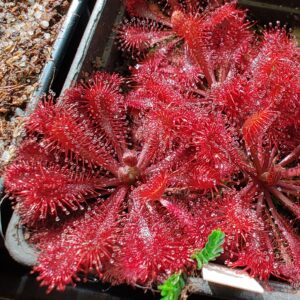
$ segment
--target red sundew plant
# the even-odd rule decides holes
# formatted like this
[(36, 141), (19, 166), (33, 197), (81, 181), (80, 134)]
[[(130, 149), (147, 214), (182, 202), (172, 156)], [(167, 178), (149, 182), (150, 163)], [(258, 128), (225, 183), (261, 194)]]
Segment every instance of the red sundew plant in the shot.
[(300, 95), (300, 54), (294, 40), (283, 30), (276, 28), (256, 37), (250, 30), (243, 11), (237, 9), (233, 3), (222, 4), (211, 0), (204, 9), (198, 1), (171, 1), (163, 2), (132, 0), (126, 3), (129, 14), (143, 19), (120, 25), (119, 35), (125, 48), (141, 50), (146, 55), (132, 71), (131, 90), (126, 94), (122, 90), (125, 81), (117, 74), (98, 73), (86, 84), (71, 88), (57, 104), (53, 99), (43, 100), (27, 122), (28, 136), (21, 146), (17, 157), (5, 173), (5, 190), (15, 198), (15, 209), (31, 233), (31, 241), (40, 251), (38, 263), (34, 268), (42, 285), (61, 290), (68, 284), (83, 280), (90, 274), (102, 280), (115, 284), (143, 285), (149, 288), (177, 272), (191, 272), (196, 266), (191, 256), (195, 249), (202, 249), (209, 232), (218, 227), (226, 234), (223, 259), (226, 264), (233, 267), (243, 267), (256, 277), (266, 280), (272, 275), (296, 285), (300, 283), (299, 203), (300, 189), (300, 137), (299, 133)]
[[(300, 266), (299, 255), (300, 251), (299, 236), (292, 226), (298, 224), (300, 210), (299, 199), (299, 168), (298, 164), (299, 154), (299, 113), (300, 95), (299, 50), (296, 46), (294, 41), (289, 38), (284, 31), (278, 29), (265, 33), (259, 48), (260, 52), (253, 58), (244, 77), (248, 76), (246, 83), (247, 94), (244, 88), (239, 89), (236, 79), (229, 80), (222, 92), (222, 98), (212, 90), (211, 95), (212, 100), (220, 99), (219, 104), (229, 116), (233, 110), (237, 121), (229, 125), (239, 131), (242, 139), (240, 143), (244, 150), (245, 166), (241, 168), (243, 185), (245, 195), (241, 198), (245, 205), (250, 196), (249, 208), (255, 209), (257, 218), (263, 221), (265, 230), (254, 232), (254, 237), (250, 237), (251, 242), (246, 242), (246, 248), (238, 254), (239, 259), (231, 265), (238, 266), (246, 265), (253, 275), (263, 278), (267, 278), (270, 272), (276, 276), (287, 279), (295, 283), (299, 283), (299, 274)], [(243, 108), (234, 105), (244, 102)], [(235, 84), (235, 91), (229, 87)], [(262, 250), (265, 255), (258, 255)], [(260, 257), (259, 262), (254, 257)]]
[(253, 38), (253, 34), (249, 29), (249, 24), (246, 20), (246, 15), (244, 11), (237, 9), (235, 3), (230, 3), (220, 6), (220, 1), (209, 1), (206, 6), (201, 5), (201, 1), (166, 1), (165, 7), (161, 10), (161, 5), (144, 1), (125, 1), (129, 14), (134, 16), (133, 20), (125, 22), (119, 29), (119, 38), (123, 49), (131, 51), (134, 56), (144, 53), (146, 49), (155, 47), (156, 51), (160, 48), (165, 55), (178, 57), (175, 52), (170, 54), (170, 50), (178, 51), (178, 47), (183, 48), (180, 60), (181, 68), (185, 69), (192, 80), (190, 65), (192, 61), (195, 67), (202, 69), (200, 73), (198, 69), (198, 76), (202, 78), (198, 87), (198, 92), (201, 94), (205, 93), (206, 87), (224, 81), (229, 74), (234, 72), (237, 67), (242, 68), (247, 58), (250, 43)]
[[(196, 162), (201, 151), (196, 149), (195, 141), (190, 137), (193, 130), (193, 124), (198, 124), (199, 134), (207, 123), (214, 123), (214, 114), (204, 114), (204, 110), (190, 111), (190, 101), (182, 96), (182, 105), (162, 103), (159, 111), (140, 110), (140, 115), (129, 113), (126, 104), (126, 98), (119, 92), (121, 81), (120, 76), (98, 73), (87, 86), (79, 86), (68, 91), (62, 101), (56, 104), (51, 100), (41, 102), (27, 124), (28, 138), (21, 147), (16, 161), (8, 168), (5, 179), (7, 191), (13, 194), (16, 200), (16, 210), (20, 215), (24, 224), (32, 231), (32, 242), (41, 251), (35, 271), (40, 273), (38, 279), (51, 290), (55, 287), (61, 291), (68, 284), (79, 280), (79, 274), (84, 275), (91, 273), (104, 280), (114, 283), (121, 283), (149, 285), (157, 281), (161, 281), (172, 272), (181, 270), (192, 264), (191, 255), (195, 248), (201, 248), (207, 234), (204, 225), (202, 229), (189, 227), (189, 238), (185, 238), (188, 228), (181, 227), (160, 202), (167, 199), (189, 201), (183, 196), (187, 184), (193, 184), (193, 193), (204, 188), (208, 189), (215, 186), (214, 179), (190, 170), (191, 166), (197, 166)], [(208, 169), (208, 162), (200, 166)], [(206, 137), (198, 135), (203, 143)], [(178, 181), (178, 175), (186, 180)], [(161, 102), (157, 95), (156, 103)], [(216, 171), (214, 176), (221, 177)]]

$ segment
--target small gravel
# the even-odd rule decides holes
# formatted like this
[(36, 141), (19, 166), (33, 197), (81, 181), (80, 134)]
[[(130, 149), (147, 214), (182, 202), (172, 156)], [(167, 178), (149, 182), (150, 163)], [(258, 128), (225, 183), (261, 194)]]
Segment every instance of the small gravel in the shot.
[(24, 110), (34, 91), (37, 86), (39, 76), (45, 63), (50, 57), (52, 46), (63, 21), (63, 17), (67, 11), (70, 1), (62, 0), (36, 0), (18, 1), (0, 0), (0, 174), (5, 164), (10, 160), (14, 153), (14, 147), (10, 145), (12, 138), (20, 134), (23, 121)]

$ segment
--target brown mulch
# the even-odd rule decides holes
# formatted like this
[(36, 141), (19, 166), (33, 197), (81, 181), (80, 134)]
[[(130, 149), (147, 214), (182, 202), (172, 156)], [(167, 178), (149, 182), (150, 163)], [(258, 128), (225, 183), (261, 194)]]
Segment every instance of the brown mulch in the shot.
[(71, 1), (61, 0), (26, 0), (22, 1), (0, 0), (0, 175), (3, 167), (10, 160), (14, 153), (14, 148), (11, 144), (12, 139), (18, 135), (22, 126), (24, 110), (38, 84), (38, 79), (41, 72), (46, 61), (50, 58), (52, 46), (55, 40)]

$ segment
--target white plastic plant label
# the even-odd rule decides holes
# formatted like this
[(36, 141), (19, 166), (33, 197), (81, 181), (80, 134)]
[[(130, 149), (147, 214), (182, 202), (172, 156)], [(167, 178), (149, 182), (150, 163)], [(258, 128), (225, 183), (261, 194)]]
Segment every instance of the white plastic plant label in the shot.
[(202, 270), (203, 274), (203, 279), (207, 281), (219, 284), (236, 288), (250, 291), (258, 293), (263, 293), (264, 291), (263, 287), (253, 278), (248, 275), (245, 271), (233, 269), (230, 269), (226, 267), (214, 264), (208, 263), (210, 264), (204, 265)]

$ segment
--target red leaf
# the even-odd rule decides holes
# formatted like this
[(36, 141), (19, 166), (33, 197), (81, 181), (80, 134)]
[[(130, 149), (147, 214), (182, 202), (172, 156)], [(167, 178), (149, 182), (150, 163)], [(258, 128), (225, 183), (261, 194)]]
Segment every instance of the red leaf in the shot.
[(202, 207), (199, 213), (200, 216), (205, 219), (206, 226), (212, 230), (218, 227), (226, 234), (226, 242), (225, 247), (226, 253), (231, 254), (234, 258), (234, 253), (238, 253), (245, 243), (249, 242), (249, 237), (257, 230), (259, 231), (263, 226), (261, 220), (259, 220), (255, 212), (251, 208), (251, 202), (254, 196), (254, 190), (247, 191), (247, 187), (239, 192), (230, 191), (225, 193), (223, 197), (220, 197), (214, 200), (209, 200), (202, 202)]
[(231, 267), (244, 267), (245, 271), (249, 271), (250, 275), (257, 278), (261, 280), (268, 280), (271, 274), (278, 275), (278, 273), (274, 267), (274, 262), (275, 260), (273, 251), (271, 241), (266, 232), (254, 231), (247, 242), (247, 246), (242, 250), (238, 254), (238, 259), (233, 262), (229, 262), (228, 265)]
[(267, 110), (260, 111), (255, 113), (248, 118), (245, 122), (242, 129), (244, 139), (248, 147), (251, 147), (256, 145), (260, 145), (262, 142), (263, 137), (266, 132), (275, 120), (278, 117), (279, 113), (275, 111), (271, 111), (266, 109)]
[(237, 75), (232, 78), (226, 79), (221, 85), (217, 85), (213, 87), (210, 91), (209, 97), (213, 102), (215, 104), (221, 107), (222, 111), (225, 111), (226, 115), (241, 126), (247, 117), (249, 112), (251, 108), (251, 92), (248, 80), (243, 76), (239, 76)]
[(132, 54), (137, 53), (137, 55), (152, 47), (175, 35), (169, 30), (165, 30), (161, 25), (154, 22), (147, 21), (143, 20), (137, 20), (134, 22), (126, 23), (122, 25), (118, 28), (118, 38), (120, 42), (122, 49), (131, 52)]
[(44, 285), (48, 286), (48, 293), (55, 288), (59, 290), (64, 290), (67, 285), (76, 281), (80, 281), (79, 274), (85, 275), (92, 273), (101, 278), (104, 267), (111, 258), (113, 250), (118, 234), (118, 225), (119, 213), (122, 208), (121, 204), (124, 200), (126, 192), (126, 188), (120, 188), (109, 198), (102, 204), (97, 206), (93, 206), (93, 209), (74, 219), (69, 220), (56, 229), (47, 230), (37, 233), (35, 239), (39, 241), (38, 247), (42, 251), (38, 259), (38, 265), (34, 267), (34, 271), (39, 273), (38, 280)]
[(75, 156), (76, 159), (81, 159), (85, 162), (98, 165), (105, 168), (114, 174), (117, 174), (118, 167), (119, 167), (117, 162), (107, 150), (100, 139), (96, 135), (92, 128), (88, 127), (87, 122), (81, 119), (71, 107), (55, 104), (51, 101), (49, 102), (41, 102), (38, 107), (32, 115), (27, 125), (28, 129), (33, 132), (43, 135), (44, 141), (50, 149), (56, 149), (62, 151), (68, 156)]
[[(173, 202), (163, 199), (159, 201), (167, 210), (170, 214), (178, 223), (184, 232), (186, 241), (190, 243), (190, 249), (201, 249), (205, 243), (205, 239), (208, 235), (210, 233), (208, 228), (206, 228), (206, 220), (202, 218), (201, 214), (194, 213), (197, 209), (197, 204), (189, 210), (184, 206), (188, 206), (181, 200), (178, 204), (172, 201)], [(200, 199), (196, 199), (200, 202)]]
[(253, 112), (255, 111), (268, 109), (280, 112), (280, 115), (272, 127), (272, 132), (274, 135), (274, 140), (278, 140), (278, 136), (283, 138), (283, 142), (286, 142), (286, 135), (280, 133), (288, 126), (298, 126), (300, 113), (300, 81), (299, 83), (300, 72), (299, 47), (298, 49), (293, 39), (289, 38), (285, 31), (277, 29), (270, 32), (265, 32), (263, 41), (260, 46), (260, 50), (258, 54), (253, 60), (251, 67), (252, 79), (250, 83), (253, 95), (251, 101)]
[(153, 175), (147, 182), (147, 183), (141, 185), (132, 193), (133, 201), (135, 202), (140, 201), (138, 202), (144, 203), (148, 201), (159, 201), (165, 191), (165, 189), (167, 185), (168, 178), (168, 174), (165, 172), (160, 172), (160, 173)]
[(56, 217), (58, 212), (62, 211), (66, 214), (70, 214), (70, 210), (75, 211), (83, 208), (81, 204), (85, 202), (88, 197), (94, 197), (99, 193), (99, 189), (115, 185), (119, 180), (109, 178), (97, 177), (88, 173), (71, 171), (67, 166), (60, 166), (53, 163), (37, 161), (32, 160), (28, 162), (17, 162), (12, 165), (6, 170), (5, 179), (5, 187), (8, 192), (13, 194), (18, 204), (16, 209), (22, 218), (22, 221), (28, 224), (32, 224), (51, 216)]
[[(220, 173), (215, 169), (211, 168), (211, 166), (207, 165), (206, 166), (204, 162), (202, 164), (198, 164), (194, 166), (189, 166), (186, 177), (187, 177), (187, 181), (186, 184), (192, 189), (198, 189), (205, 190), (209, 189), (214, 188), (219, 184), (221, 183)], [(225, 177), (221, 179), (225, 180)]]
[(97, 126), (102, 129), (107, 139), (110, 141), (117, 153), (120, 161), (123, 153), (127, 147), (127, 144), (125, 139), (127, 131), (126, 124), (126, 114), (123, 97), (120, 93), (120, 87), (122, 80), (118, 75), (114, 74), (100, 73), (96, 73), (93, 78), (89, 81), (89, 85), (83, 92), (85, 101), (81, 101), (81, 104), (86, 107), (92, 117), (95, 121)]
[(148, 208), (144, 207), (136, 211), (131, 211), (127, 219), (123, 233), (119, 243), (120, 247), (117, 257), (105, 275), (105, 279), (116, 284), (125, 283), (133, 285), (138, 284), (149, 286), (153, 283), (166, 279), (169, 275), (179, 271), (185, 269), (187, 264), (191, 263), (190, 256), (191, 251), (187, 246), (181, 232), (174, 221), (166, 216), (165, 212), (160, 212), (153, 206)]

